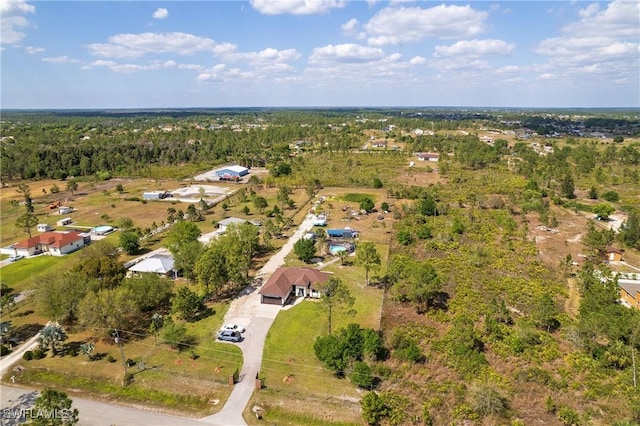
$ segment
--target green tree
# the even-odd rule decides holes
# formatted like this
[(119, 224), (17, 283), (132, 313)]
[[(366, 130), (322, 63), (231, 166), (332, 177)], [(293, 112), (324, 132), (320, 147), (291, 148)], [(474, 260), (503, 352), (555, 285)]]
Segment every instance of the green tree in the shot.
[(243, 214), (245, 215), (249, 215), (250, 213), (250, 208), (246, 205), (245, 205), (242, 210)]
[(320, 292), (321, 296), (318, 304), (316, 305), (320, 311), (326, 315), (328, 323), (328, 329), (329, 335), (331, 335), (333, 322), (336, 311), (341, 311), (350, 314), (354, 312), (352, 308), (355, 302), (355, 301), (348, 287), (339, 279), (335, 277), (331, 277), (328, 281), (320, 286)]
[(239, 285), (248, 280), (248, 276), (254, 257), (258, 254), (260, 247), (260, 240), (258, 227), (250, 223), (246, 222), (241, 224), (232, 224), (227, 227), (227, 232), (216, 241), (221, 244), (226, 248), (227, 268), (230, 281)]
[(138, 236), (135, 232), (131, 231), (121, 231), (119, 237), (120, 246), (125, 253), (129, 255), (134, 255), (139, 251), (140, 245), (140, 240)]
[(620, 228), (620, 237), (624, 244), (630, 247), (640, 249), (640, 211), (636, 210), (632, 210), (627, 219)]
[(115, 288), (120, 284), (126, 273), (126, 269), (122, 263), (118, 261), (120, 253), (117, 247), (107, 240), (101, 240), (90, 245), (79, 252), (78, 257), (78, 263), (70, 271), (84, 275), (85, 279), (92, 284), (94, 289), (107, 288)]
[(197, 278), (198, 283), (204, 286), (206, 295), (215, 294), (219, 293), (229, 281), (229, 276), (227, 254), (226, 246), (216, 241), (211, 244), (207, 248), (197, 260), (194, 268), (194, 272)]
[[(31, 424), (39, 426), (73, 425), (78, 423), (79, 410), (72, 408), (73, 401), (63, 392), (51, 389), (45, 388), (35, 402), (35, 406), (31, 411), (31, 415), (35, 417), (31, 419)], [(57, 413), (58, 415), (51, 415), (51, 413)]]
[(435, 200), (432, 196), (428, 195), (418, 203), (418, 210), (422, 215), (429, 216), (438, 216), (438, 211), (437, 204)]
[(96, 292), (90, 292), (83, 298), (78, 307), (78, 317), (80, 324), (93, 330), (100, 335), (106, 335), (110, 330), (117, 329), (129, 329), (137, 320), (139, 309), (131, 292), (125, 288), (117, 288), (113, 289), (102, 289)]
[(571, 174), (567, 173), (564, 177), (561, 182), (561, 186), (560, 191), (562, 196), (569, 199), (573, 199), (576, 198), (575, 193), (575, 187), (573, 178)]
[(36, 216), (32, 213), (25, 213), (17, 218), (16, 223), (16, 227), (29, 235), (29, 238), (32, 238), (32, 234), (31, 230), (38, 224), (38, 220)]
[(172, 304), (171, 311), (183, 319), (188, 321), (193, 319), (199, 312), (202, 306), (202, 302), (201, 298), (187, 287), (185, 286), (179, 288), (172, 300)]
[(66, 184), (66, 190), (70, 192), (72, 196), (73, 194), (74, 196), (74, 190), (75, 192), (78, 188), (78, 183), (74, 180), (68, 180)]
[(132, 298), (141, 311), (145, 312), (153, 310), (161, 307), (167, 303), (172, 293), (173, 283), (169, 278), (152, 273), (145, 273), (126, 278), (122, 282), (121, 288), (127, 289), (130, 293)]
[(91, 285), (83, 274), (69, 271), (62, 273), (47, 273), (40, 275), (36, 278), (36, 291), (34, 296), (39, 310), (43, 315), (56, 321), (63, 322), (71, 321), (76, 319), (78, 306), (80, 302), (89, 290)]
[(25, 183), (22, 183), (17, 186), (17, 192), (23, 195), (25, 208), (27, 214), (33, 214), (34, 212), (33, 200), (31, 196), (31, 191), (29, 186)]
[(544, 293), (535, 300), (533, 304), (533, 308), (531, 314), (533, 322), (536, 326), (549, 332), (559, 329), (560, 323), (557, 318), (560, 312), (555, 301), (549, 293)]
[(374, 244), (370, 242), (363, 242), (358, 245), (356, 250), (355, 263), (356, 265), (364, 267), (365, 271), (365, 279), (367, 287), (370, 284), (369, 279), (369, 275), (370, 271), (377, 271), (380, 267), (381, 263), (381, 259), (376, 249)]
[(373, 188), (377, 188), (378, 189), (383, 187), (383, 184), (379, 177), (374, 177), (372, 182)]
[(592, 186), (589, 191), (588, 198), (590, 199), (594, 199), (594, 200), (598, 198), (598, 194), (597, 189), (595, 186)]
[(118, 226), (120, 229), (125, 231), (132, 230), (134, 226), (133, 220), (128, 217), (124, 217), (118, 220)]
[(56, 355), (59, 345), (67, 339), (67, 335), (65, 330), (59, 323), (55, 322), (49, 322), (45, 327), (40, 330), (38, 337), (39, 344), (43, 347), (50, 346), (52, 353), (52, 355)]
[(601, 198), (607, 201), (611, 202), (615, 202), (619, 201), (619, 196), (617, 192), (613, 191), (609, 191), (602, 193)]
[(197, 260), (203, 251), (202, 245), (197, 239), (202, 234), (196, 223), (181, 221), (174, 224), (167, 236), (166, 245), (174, 257), (174, 267), (178, 270), (182, 271), (183, 276), (188, 279), (192, 279), (195, 277), (194, 268)]
[(395, 285), (393, 289), (404, 297), (407, 300), (415, 304), (418, 312), (425, 312), (430, 304), (435, 298), (441, 290), (441, 283), (436, 271), (430, 263), (426, 261), (415, 261), (407, 263), (405, 274), (406, 278)]
[(157, 337), (158, 333), (162, 328), (164, 324), (164, 319), (162, 315), (157, 313), (154, 313), (151, 319), (151, 322), (149, 326), (149, 332), (154, 335), (154, 342), (157, 346)]
[(602, 220), (608, 220), (610, 215), (615, 212), (615, 208), (609, 204), (605, 203), (601, 203), (593, 207), (593, 213), (595, 213), (597, 218), (601, 219)]
[(284, 209), (284, 207), (287, 203), (289, 201), (289, 197), (291, 193), (292, 192), (290, 188), (286, 186), (281, 186), (278, 191), (277, 196), (277, 200), (280, 204), (281, 208)]
[(302, 238), (297, 241), (294, 245), (293, 249), (296, 256), (305, 263), (309, 263), (311, 259), (315, 256), (316, 252), (316, 247), (315, 242), (311, 239), (306, 239)]
[(373, 210), (375, 206), (373, 201), (371, 198), (367, 197), (360, 201), (359, 208), (369, 213)]
[(267, 201), (264, 197), (259, 196), (253, 199), (255, 200), (253, 201), (254, 205), (258, 210), (260, 214), (264, 214), (264, 209), (268, 206), (268, 202)]

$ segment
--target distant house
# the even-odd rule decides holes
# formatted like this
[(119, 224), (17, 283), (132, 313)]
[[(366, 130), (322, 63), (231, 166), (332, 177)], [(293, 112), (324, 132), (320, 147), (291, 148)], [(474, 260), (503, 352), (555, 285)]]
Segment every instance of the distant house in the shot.
[(46, 232), (37, 236), (13, 245), (13, 248), (18, 255), (31, 256), (42, 253), (47, 253), (56, 256), (61, 256), (70, 253), (90, 244), (91, 238), (89, 234), (80, 232), (73, 230), (61, 232)]
[(428, 152), (426, 153), (418, 153), (416, 154), (418, 158), (419, 161), (425, 161), (437, 162), (439, 159), (439, 154), (437, 153), (432, 153)]
[(229, 225), (234, 224), (239, 225), (245, 223), (250, 223), (257, 226), (260, 226), (260, 223), (256, 221), (249, 221), (244, 219), (232, 217), (221, 220), (221, 221), (218, 222), (218, 229), (219, 227), (218, 233), (224, 233)]
[(622, 260), (622, 255), (623, 255), (622, 251), (619, 250), (612, 247), (607, 247), (605, 251), (606, 259), (611, 262), (618, 262)]
[(332, 274), (311, 268), (287, 267), (279, 267), (262, 287), (259, 292), (262, 304), (271, 304), (284, 306), (291, 297), (305, 297), (318, 298), (322, 295), (319, 290), (319, 284), (328, 281)]
[(72, 218), (69, 217), (58, 220), (57, 223), (56, 221), (57, 226), (65, 226), (70, 224), (74, 222), (73, 221)]
[(218, 178), (233, 177), (238, 178), (249, 174), (249, 169), (238, 165), (230, 165), (232, 166), (227, 166), (220, 169), (215, 172)]
[(52, 230), (53, 228), (48, 224), (37, 224), (37, 226), (36, 228), (38, 232), (47, 232)]
[(622, 303), (628, 306), (636, 309), (640, 309), (640, 282), (619, 282), (620, 296)]
[(175, 279), (178, 275), (178, 271), (174, 270), (174, 259), (172, 255), (168, 254), (157, 254), (150, 256), (135, 264), (128, 269), (130, 273), (135, 274), (153, 273)]
[(66, 206), (62, 206), (60, 207), (59, 208), (59, 214), (61, 215), (65, 214), (69, 214), (69, 213), (73, 212), (73, 208), (71, 207)]
[(386, 148), (387, 144), (385, 141), (376, 141), (372, 143), (372, 147), (377, 148)]

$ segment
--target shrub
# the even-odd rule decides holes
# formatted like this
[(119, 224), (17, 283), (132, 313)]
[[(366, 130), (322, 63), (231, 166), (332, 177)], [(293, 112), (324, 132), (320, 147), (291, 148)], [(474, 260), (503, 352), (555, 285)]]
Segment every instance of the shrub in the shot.
[(350, 375), (350, 379), (352, 383), (361, 388), (367, 389), (371, 389), (373, 387), (374, 381), (371, 368), (364, 362), (359, 361), (355, 363), (352, 371)]
[(487, 383), (485, 384), (474, 386), (471, 390), (472, 407), (474, 411), (484, 416), (495, 415), (504, 415), (508, 409), (509, 405), (507, 398), (502, 395), (493, 385)]
[(9, 348), (4, 345), (0, 345), (0, 356), (4, 356), (10, 353), (12, 351)]
[(558, 418), (563, 425), (568, 426), (578, 426), (581, 424), (579, 415), (573, 410), (567, 407), (561, 407), (558, 411)]
[(116, 360), (113, 356), (109, 355), (107, 358), (107, 360), (109, 363), (113, 363), (117, 361)]
[(613, 191), (607, 191), (602, 194), (601, 197), (603, 199), (610, 202), (615, 202), (619, 201), (619, 196), (617, 192)]
[(39, 348), (38, 348), (33, 351), (33, 359), (41, 359), (45, 357), (46, 355), (45, 351), (43, 349)]
[(136, 361), (135, 361), (131, 359), (127, 359), (126, 362), (127, 366), (130, 367), (134, 366), (136, 365)]
[(24, 352), (23, 357), (24, 360), (29, 361), (33, 359), (33, 352), (30, 350), (26, 350), (28, 351)]

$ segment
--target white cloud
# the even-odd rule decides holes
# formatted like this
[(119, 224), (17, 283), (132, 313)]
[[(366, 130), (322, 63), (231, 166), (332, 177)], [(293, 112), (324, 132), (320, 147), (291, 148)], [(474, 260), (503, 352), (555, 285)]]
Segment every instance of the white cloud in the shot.
[(29, 46), (25, 47), (25, 49), (27, 54), (31, 55), (43, 52), (46, 50), (44, 48)]
[(551, 80), (555, 78), (556, 77), (554, 74), (550, 73), (544, 73), (540, 75), (539, 74), (538, 79), (543, 80)]
[(357, 19), (353, 18), (341, 26), (342, 31), (347, 34), (351, 34), (355, 32), (359, 26), (359, 22)]
[(22, 30), (32, 24), (25, 16), (29, 14), (35, 13), (35, 6), (29, 4), (24, 0), (2, 0), (0, 3), (0, 42), (3, 44), (16, 44), (21, 42), (26, 35)]
[(493, 39), (479, 40), (475, 39), (473, 40), (465, 40), (457, 42), (449, 46), (436, 46), (434, 56), (438, 57), (457, 56), (463, 56), (476, 57), (494, 55), (505, 55), (511, 53), (515, 48), (515, 44), (504, 42), (506, 41)]
[(596, 3), (592, 3), (587, 7), (583, 9), (579, 10), (578, 15), (582, 18), (589, 18), (593, 16), (600, 10), (600, 6)]
[(411, 59), (409, 62), (411, 65), (421, 65), (427, 63), (427, 62), (426, 58), (420, 56), (416, 56), (412, 58)]
[(546, 67), (549, 71), (545, 74), (566, 77), (584, 74), (594, 75), (598, 73), (602, 81), (607, 83), (637, 80), (640, 67), (640, 2), (613, 1), (603, 10), (595, 3), (578, 11), (576, 21), (562, 28), (562, 35), (541, 41), (533, 50), (537, 53), (547, 57)]
[(345, 7), (346, 0), (249, 0), (252, 7), (261, 13), (269, 15), (287, 14), (300, 15), (305, 15), (326, 13), (332, 9)]
[(152, 17), (155, 19), (164, 19), (168, 17), (169, 15), (169, 13), (167, 9), (165, 8), (158, 8), (153, 12)]
[(63, 64), (69, 63), (73, 64), (77, 64), (81, 63), (81, 61), (76, 59), (72, 59), (65, 55), (66, 56), (48, 57), (42, 58), (42, 61), (45, 62)]
[(415, 42), (427, 37), (452, 38), (459, 38), (475, 36), (485, 31), (486, 27), (485, 21), (489, 15), (485, 12), (474, 10), (471, 6), (445, 5), (441, 5), (430, 8), (413, 7), (409, 8), (385, 8), (367, 22), (364, 26), (368, 36), (368, 43), (377, 46)]
[(346, 63), (364, 63), (380, 59), (384, 57), (384, 53), (381, 49), (348, 43), (349, 44), (329, 45), (323, 47), (315, 48), (309, 59), (311, 63), (329, 62)]
[(236, 46), (229, 44), (218, 44), (213, 40), (209, 38), (196, 36), (191, 34), (179, 32), (165, 33), (155, 33), (148, 32), (136, 34), (119, 34), (109, 37), (108, 43), (95, 43), (87, 45), (91, 55), (112, 58), (137, 58), (147, 54), (152, 54), (173, 53), (181, 55), (191, 55), (196, 53), (209, 51), (213, 52), (217, 49), (222, 49), (226, 51), (234, 49)]

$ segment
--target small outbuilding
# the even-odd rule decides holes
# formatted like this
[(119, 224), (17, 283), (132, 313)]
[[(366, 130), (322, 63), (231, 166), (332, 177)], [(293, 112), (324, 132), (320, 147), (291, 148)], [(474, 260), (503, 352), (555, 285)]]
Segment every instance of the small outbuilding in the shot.
[(57, 223), (56, 221), (57, 226), (65, 226), (70, 224), (74, 222), (73, 221), (72, 218), (69, 217), (58, 220)]
[(47, 232), (52, 230), (53, 228), (48, 224), (37, 224), (37, 226), (36, 228), (38, 232)]
[(60, 215), (72, 213), (74, 208), (66, 206), (62, 206), (58, 208), (60, 209), (58, 210)]

